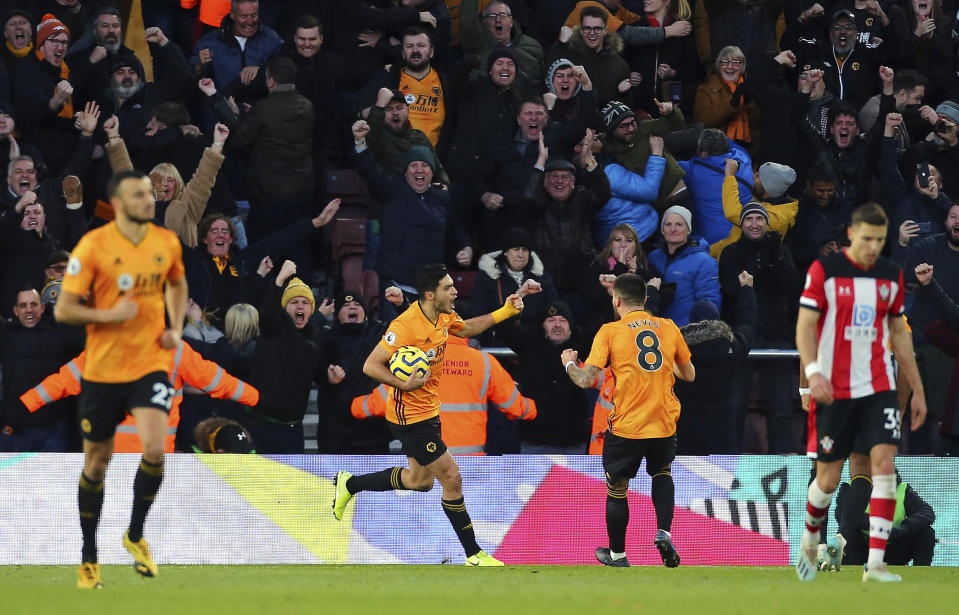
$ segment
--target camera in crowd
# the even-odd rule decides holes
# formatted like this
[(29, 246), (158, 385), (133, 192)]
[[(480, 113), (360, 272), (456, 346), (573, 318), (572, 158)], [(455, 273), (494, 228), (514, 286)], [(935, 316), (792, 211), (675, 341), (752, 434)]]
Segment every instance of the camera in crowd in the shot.
[(935, 124), (934, 129), (935, 134), (948, 134), (956, 130), (956, 125), (943, 119), (939, 119)]

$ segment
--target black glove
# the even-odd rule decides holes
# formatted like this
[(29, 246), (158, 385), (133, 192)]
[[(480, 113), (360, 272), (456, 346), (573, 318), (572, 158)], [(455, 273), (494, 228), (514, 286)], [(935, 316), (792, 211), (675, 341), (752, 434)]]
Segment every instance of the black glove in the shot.
[(738, 84), (733, 92), (730, 102), (730, 106), (734, 108), (739, 108), (742, 102), (744, 94), (744, 90), (743, 83)]

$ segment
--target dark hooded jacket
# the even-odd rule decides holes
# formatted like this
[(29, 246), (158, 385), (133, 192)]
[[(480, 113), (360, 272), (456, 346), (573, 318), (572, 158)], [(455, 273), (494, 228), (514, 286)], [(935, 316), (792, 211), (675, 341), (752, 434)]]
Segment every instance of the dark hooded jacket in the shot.
[[(145, 126), (153, 115), (154, 108), (161, 103), (174, 100), (180, 100), (185, 94), (193, 79), (182, 53), (176, 44), (169, 42), (165, 45), (150, 44), (155, 81), (147, 83), (143, 65), (135, 55), (125, 54), (112, 59), (107, 74), (107, 82), (97, 93), (101, 123), (113, 115), (118, 115), (120, 135), (127, 138)], [(113, 68), (122, 64), (127, 64), (133, 66), (139, 77), (142, 88), (132, 96), (120, 104), (111, 88), (111, 77)], [(104, 58), (98, 65), (108, 60)]]
[(695, 455), (737, 452), (735, 391), (744, 362), (756, 337), (757, 315), (756, 297), (752, 287), (741, 287), (738, 298), (736, 320), (733, 329), (722, 320), (707, 320), (689, 324), (680, 329), (691, 352), (691, 360), (696, 369), (696, 379), (692, 382), (677, 380), (674, 389), (681, 404), (681, 411), (677, 427), (679, 454)]
[(628, 93), (620, 93), (617, 88), (618, 84), (629, 77), (630, 67), (621, 55), (624, 47), (623, 41), (616, 33), (608, 32), (598, 53), (586, 46), (578, 25), (576, 26), (573, 34), (568, 43), (556, 43), (547, 60), (547, 66), (559, 58), (567, 58), (577, 65), (583, 66), (591, 81), (598, 98), (597, 104), (600, 109), (607, 101), (616, 100), (632, 105), (632, 96)]

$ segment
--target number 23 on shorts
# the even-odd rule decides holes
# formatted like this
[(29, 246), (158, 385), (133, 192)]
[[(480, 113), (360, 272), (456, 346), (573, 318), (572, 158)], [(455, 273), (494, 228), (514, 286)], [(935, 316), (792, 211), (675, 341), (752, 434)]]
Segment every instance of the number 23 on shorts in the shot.
[(175, 394), (175, 390), (171, 387), (159, 382), (155, 382), (153, 385), (154, 395), (150, 398), (151, 403), (164, 407), (168, 412), (171, 408)]

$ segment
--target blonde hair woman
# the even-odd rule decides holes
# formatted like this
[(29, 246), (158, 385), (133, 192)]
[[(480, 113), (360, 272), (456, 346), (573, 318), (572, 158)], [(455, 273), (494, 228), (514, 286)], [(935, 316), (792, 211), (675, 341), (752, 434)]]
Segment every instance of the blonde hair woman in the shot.
[[(198, 244), (197, 224), (202, 218), (219, 170), (224, 160), (222, 150), (230, 131), (226, 125), (218, 123), (214, 128), (212, 144), (205, 149), (196, 171), (190, 181), (185, 184), (180, 173), (172, 164), (162, 163), (155, 166), (150, 175), (153, 180), (158, 202), (157, 215), (165, 227), (175, 232), (185, 246), (193, 248)], [(115, 115), (104, 122), (103, 127), (108, 137), (107, 152), (113, 173), (134, 169), (123, 139), (119, 135), (119, 123)], [(161, 207), (165, 201), (166, 208)]]
[(232, 305), (227, 311), (224, 325), (225, 337), (234, 348), (241, 349), (260, 335), (258, 310), (247, 302)]
[(747, 67), (745, 54), (737, 46), (727, 46), (718, 53), (712, 70), (705, 81), (697, 89), (694, 110), (695, 120), (708, 128), (716, 128), (725, 132), (730, 139), (753, 151), (758, 143), (759, 111), (755, 104), (746, 100), (744, 84)]

